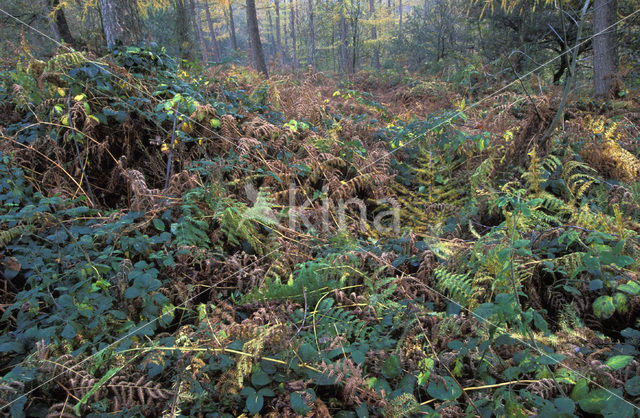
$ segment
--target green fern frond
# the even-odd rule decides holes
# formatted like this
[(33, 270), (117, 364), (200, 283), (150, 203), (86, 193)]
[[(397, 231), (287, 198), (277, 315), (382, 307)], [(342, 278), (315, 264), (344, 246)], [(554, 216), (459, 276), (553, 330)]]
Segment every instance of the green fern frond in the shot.
[(473, 294), (473, 287), (472, 283), (473, 279), (469, 277), (469, 273), (465, 274), (457, 274), (447, 271), (444, 267), (439, 267), (434, 270), (434, 276), (436, 280), (436, 287), (441, 291), (448, 295), (450, 298), (464, 306), (468, 304), (470, 299)]
[(0, 246), (7, 246), (10, 242), (19, 237), (29, 232), (34, 228), (30, 225), (19, 225), (4, 231), (0, 231)]

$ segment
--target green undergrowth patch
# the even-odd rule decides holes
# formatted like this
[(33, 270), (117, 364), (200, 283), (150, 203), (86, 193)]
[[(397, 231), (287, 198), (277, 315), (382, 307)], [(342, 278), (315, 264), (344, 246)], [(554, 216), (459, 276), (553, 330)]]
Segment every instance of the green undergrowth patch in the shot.
[[(119, 47), (95, 61), (80, 53), (60, 54), (46, 62), (25, 56), (17, 69), (0, 73), (0, 109), (4, 109), (0, 153), (0, 400), (12, 416), (160, 416), (316, 415), (321, 416), (568, 416), (637, 414), (640, 333), (639, 234), (640, 192), (636, 151), (623, 140), (629, 128), (613, 117), (580, 115), (582, 127), (556, 133), (545, 148), (516, 125), (500, 135), (477, 130), (463, 103), (420, 119), (392, 114), (377, 98), (344, 81), (338, 92), (314, 104), (322, 88), (308, 81), (310, 108), (323, 118), (315, 124), (274, 105), (276, 84), (245, 68), (221, 68), (211, 74), (194, 64), (179, 63), (158, 47)], [(426, 96), (448, 84), (467, 83), (470, 69), (436, 84), (384, 75), (412, 95)], [(276, 86), (284, 92), (302, 83), (283, 79)], [(354, 101), (360, 108), (328, 104)]]

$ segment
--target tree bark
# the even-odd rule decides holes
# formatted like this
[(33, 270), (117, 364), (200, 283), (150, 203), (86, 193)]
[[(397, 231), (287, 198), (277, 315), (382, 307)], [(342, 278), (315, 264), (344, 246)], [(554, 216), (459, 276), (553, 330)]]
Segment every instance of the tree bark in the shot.
[[(377, 44), (377, 30), (374, 22), (371, 29), (371, 40), (374, 41), (372, 61), (372, 66), (377, 69), (381, 68), (380, 67), (379, 52), (379, 48)], [(371, 20), (375, 20), (375, 5), (374, 0), (369, 0), (369, 4), (370, 18)]]
[(196, 0), (189, 0), (189, 7), (191, 14), (191, 22), (194, 29), (196, 40), (199, 45), (201, 50), (202, 60), (204, 62), (208, 61), (209, 56), (209, 52), (206, 46), (202, 32), (202, 24), (200, 14), (200, 8)]
[(315, 34), (314, 15), (313, 0), (308, 0), (309, 19), (310, 33), (310, 62), (314, 69), (317, 67), (316, 58), (316, 43)]
[[(238, 50), (238, 45), (236, 35), (235, 25), (234, 20), (232, 4), (232, 0), (228, 0), (229, 25), (229, 29), (230, 37), (233, 49), (236, 51)], [(254, 1), (254, 5), (255, 7), (255, 3)]]
[(125, 45), (136, 45), (142, 40), (141, 24), (138, 12), (136, 0), (98, 0), (99, 8), (101, 15), (104, 36), (108, 47), (114, 46), (118, 41)]
[(246, 0), (246, 8), (247, 18), (248, 34), (251, 41), (251, 45), (257, 70), (267, 76), (268, 74), (262, 46), (260, 39), (256, 9), (255, 0)]
[(284, 66), (284, 57), (282, 48), (281, 37), (280, 11), (279, 6), (279, 0), (274, 0), (275, 6), (276, 19), (275, 25), (276, 23), (276, 54), (280, 54), (280, 60)]
[(271, 59), (269, 60), (273, 60), (276, 56), (275, 35), (274, 31), (275, 32), (273, 23), (273, 19), (271, 14), (271, 10), (267, 8), (267, 15), (269, 26), (269, 41), (270, 45)]
[(403, 4), (402, 0), (399, 0), (399, 23), (398, 30), (400, 39), (402, 39), (403, 35)]
[(347, 43), (346, 39), (347, 35), (346, 24), (344, 13), (344, 0), (342, 0), (339, 6), (340, 8), (339, 16), (340, 36), (340, 53), (339, 57), (341, 70), (345, 73), (349, 73), (349, 63), (347, 51)]
[(298, 67), (297, 52), (297, 47), (296, 34), (295, 15), (294, 0), (290, 0), (290, 26), (292, 45), (292, 66), (294, 69)]
[(610, 97), (615, 87), (614, 80), (617, 70), (618, 65), (617, 46), (617, 32), (615, 26), (608, 28), (616, 23), (617, 4), (617, 0), (594, 0), (594, 13), (593, 30), (594, 34), (593, 43), (594, 89), (594, 96), (599, 99), (605, 99)]
[(179, 55), (182, 59), (193, 60), (191, 39), (189, 33), (189, 25), (186, 7), (185, 0), (175, 0), (176, 14), (176, 23)]
[(217, 61), (221, 60), (221, 52), (217, 40), (209, 7), (208, 0), (204, 0), (204, 6), (206, 14), (206, 17), (211, 39), (214, 60)]
[(52, 13), (50, 17), (50, 26), (54, 34), (54, 38), (59, 41), (61, 40), (70, 45), (75, 46), (76, 42), (71, 33), (59, 0), (43, 0), (43, 4), (48, 11)]

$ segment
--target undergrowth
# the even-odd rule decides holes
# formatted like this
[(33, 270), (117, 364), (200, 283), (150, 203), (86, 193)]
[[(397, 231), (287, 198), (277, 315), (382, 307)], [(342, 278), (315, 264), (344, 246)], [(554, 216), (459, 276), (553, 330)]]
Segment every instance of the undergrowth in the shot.
[[(302, 79), (279, 75), (266, 79), (243, 67), (215, 67), (197, 72), (155, 48), (116, 48), (110, 55), (94, 61), (82, 53), (60, 54), (45, 63), (25, 53), (17, 69), (0, 73), (0, 182), (1, 360), (0, 399), (9, 415), (238, 416), (243, 414), (340, 416), (587, 415), (635, 414), (640, 400), (640, 287), (637, 274), (640, 257), (640, 164), (633, 120), (619, 113), (592, 115), (575, 110), (574, 119), (544, 144), (539, 142), (546, 120), (533, 119), (536, 112), (509, 114), (498, 102), (467, 110), (458, 92), (447, 98), (452, 106), (424, 115), (400, 114), (409, 101), (447, 92), (448, 82), (398, 80), (395, 96), (379, 101), (368, 74), (342, 84), (323, 74), (308, 74)], [(511, 91), (495, 100), (521, 101), (516, 91)], [(489, 113), (495, 124), (475, 121)], [(543, 106), (550, 98), (536, 97)]]

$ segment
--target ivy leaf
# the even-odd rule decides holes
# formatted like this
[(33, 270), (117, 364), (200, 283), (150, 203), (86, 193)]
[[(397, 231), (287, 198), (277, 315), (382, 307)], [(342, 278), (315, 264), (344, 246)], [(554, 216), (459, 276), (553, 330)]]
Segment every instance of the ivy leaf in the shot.
[(618, 355), (610, 358), (606, 361), (606, 365), (610, 367), (610, 368), (614, 370), (618, 370), (623, 368), (627, 366), (633, 359), (633, 357), (629, 355)]
[(434, 398), (440, 400), (451, 401), (456, 399), (462, 395), (462, 390), (454, 380), (450, 376), (446, 376), (441, 379), (445, 382), (439, 381), (434, 381), (430, 383), (427, 389), (428, 393)]

